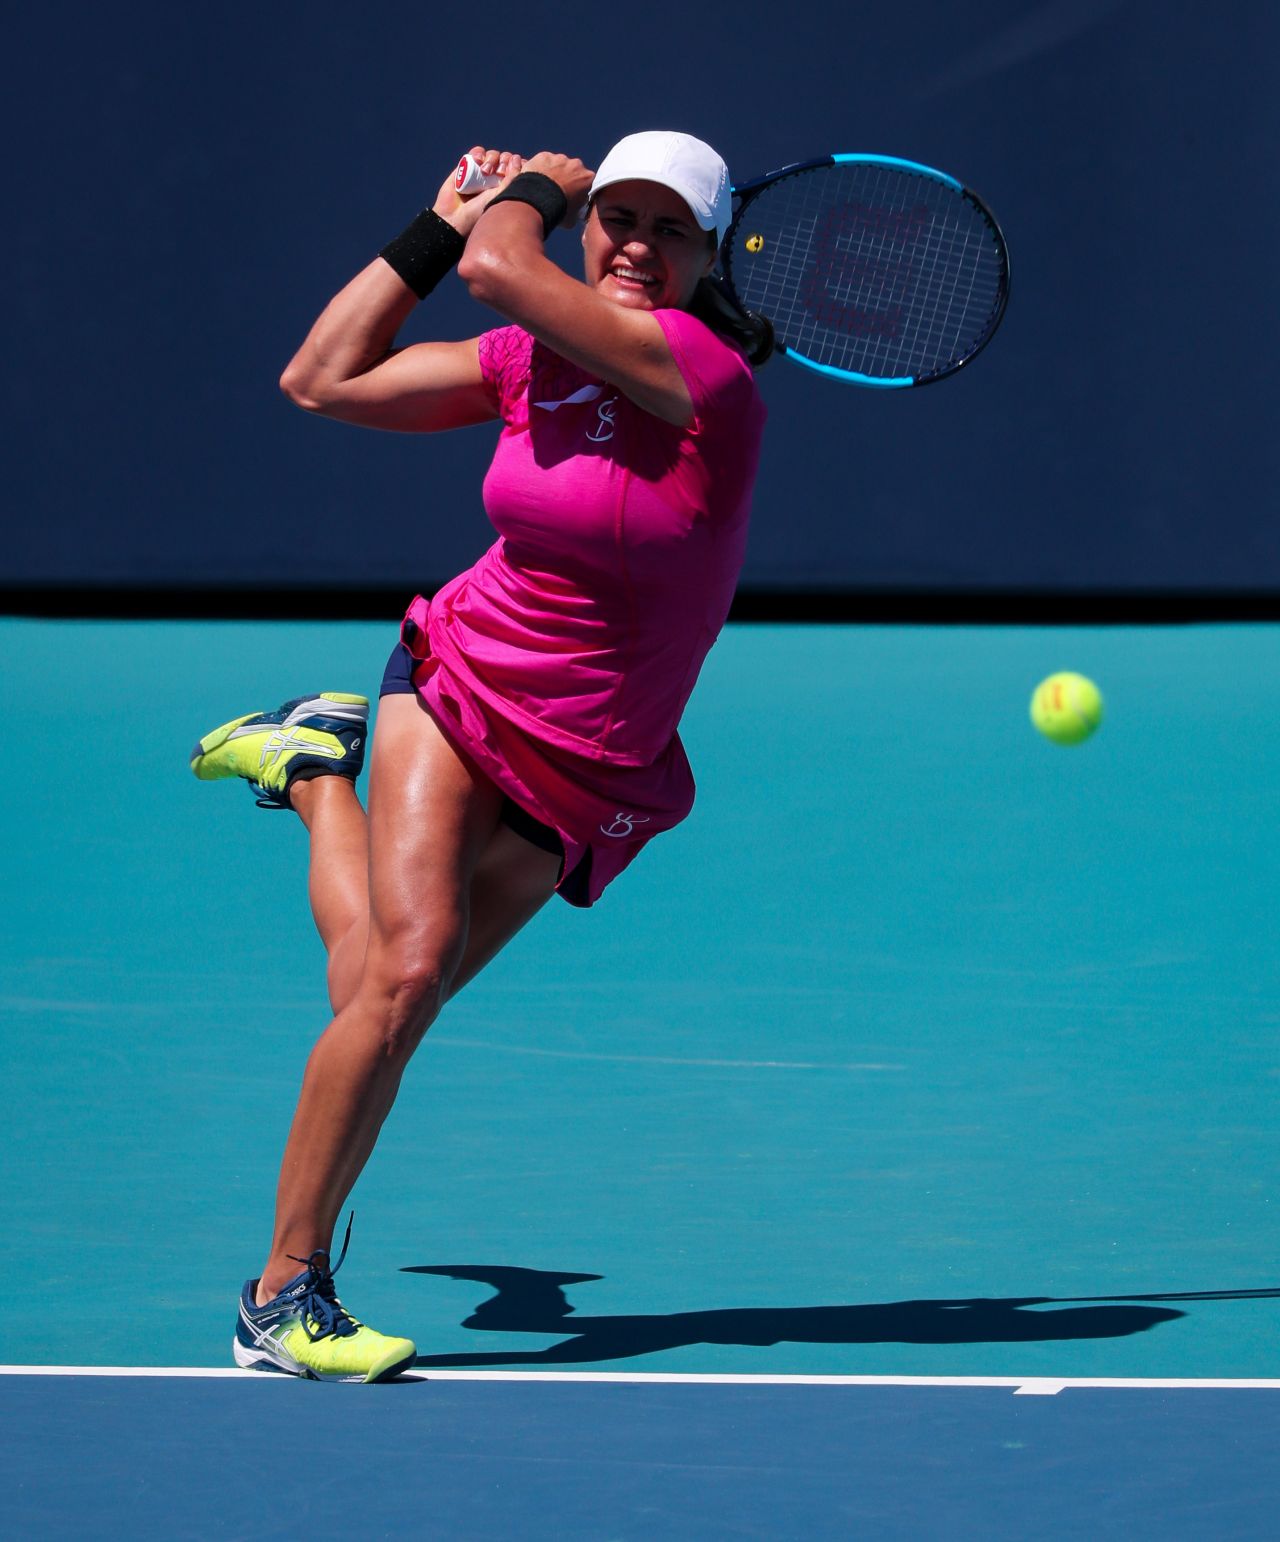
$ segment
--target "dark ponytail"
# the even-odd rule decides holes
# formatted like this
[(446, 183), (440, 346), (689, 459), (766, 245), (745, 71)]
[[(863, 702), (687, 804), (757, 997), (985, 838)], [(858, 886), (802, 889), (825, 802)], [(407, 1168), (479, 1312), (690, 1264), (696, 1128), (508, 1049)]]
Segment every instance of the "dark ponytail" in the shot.
[(753, 367), (758, 368), (766, 362), (774, 351), (774, 328), (767, 318), (740, 306), (722, 280), (715, 274), (700, 280), (687, 310), (713, 331), (728, 338), (743, 350)]

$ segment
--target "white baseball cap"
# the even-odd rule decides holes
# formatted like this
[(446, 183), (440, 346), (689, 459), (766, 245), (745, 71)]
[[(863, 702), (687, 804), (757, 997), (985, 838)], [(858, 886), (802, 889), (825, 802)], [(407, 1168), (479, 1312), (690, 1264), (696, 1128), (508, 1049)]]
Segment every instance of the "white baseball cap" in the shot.
[(722, 240), (732, 220), (731, 188), (727, 166), (717, 152), (701, 140), (677, 131), (646, 131), (626, 136), (611, 148), (599, 166), (589, 194), (592, 199), (607, 186), (624, 181), (639, 180), (655, 182), (674, 191), (686, 202), (700, 229), (716, 232), (717, 245)]

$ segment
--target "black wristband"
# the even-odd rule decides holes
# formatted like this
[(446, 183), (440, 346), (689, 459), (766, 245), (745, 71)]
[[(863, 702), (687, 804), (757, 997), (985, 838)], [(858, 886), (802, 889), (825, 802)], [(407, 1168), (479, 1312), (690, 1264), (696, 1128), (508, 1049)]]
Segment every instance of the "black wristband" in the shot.
[(566, 195), (554, 180), (540, 173), (522, 171), (503, 190), (490, 200), (485, 212), (504, 201), (518, 201), (529, 205), (537, 210), (543, 219), (543, 241), (563, 222), (569, 209)]
[(421, 300), (425, 298), (459, 261), (465, 248), (465, 238), (450, 224), (430, 208), (418, 214), (402, 233), (378, 253)]

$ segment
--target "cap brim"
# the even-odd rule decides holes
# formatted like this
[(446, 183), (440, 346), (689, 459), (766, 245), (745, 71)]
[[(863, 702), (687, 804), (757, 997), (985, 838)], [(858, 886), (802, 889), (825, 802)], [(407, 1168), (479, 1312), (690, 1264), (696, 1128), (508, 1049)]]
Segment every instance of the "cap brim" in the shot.
[(593, 183), (590, 194), (592, 200), (609, 187), (625, 181), (648, 181), (667, 188), (677, 194), (687, 206), (699, 228), (706, 232), (718, 231), (715, 213), (699, 207), (698, 202), (687, 187), (681, 185), (677, 180), (661, 176), (625, 174), (609, 178), (602, 183)]

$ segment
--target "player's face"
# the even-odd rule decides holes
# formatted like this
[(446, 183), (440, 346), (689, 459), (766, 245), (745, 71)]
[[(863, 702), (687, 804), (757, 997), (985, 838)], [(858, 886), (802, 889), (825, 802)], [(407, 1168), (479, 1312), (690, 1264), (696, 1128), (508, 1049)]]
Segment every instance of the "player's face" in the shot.
[(586, 282), (613, 302), (637, 309), (684, 308), (691, 302), (698, 281), (712, 270), (715, 260), (714, 234), (701, 230), (684, 201), (674, 191), (656, 183), (637, 180), (609, 185), (596, 200), (583, 232)]

